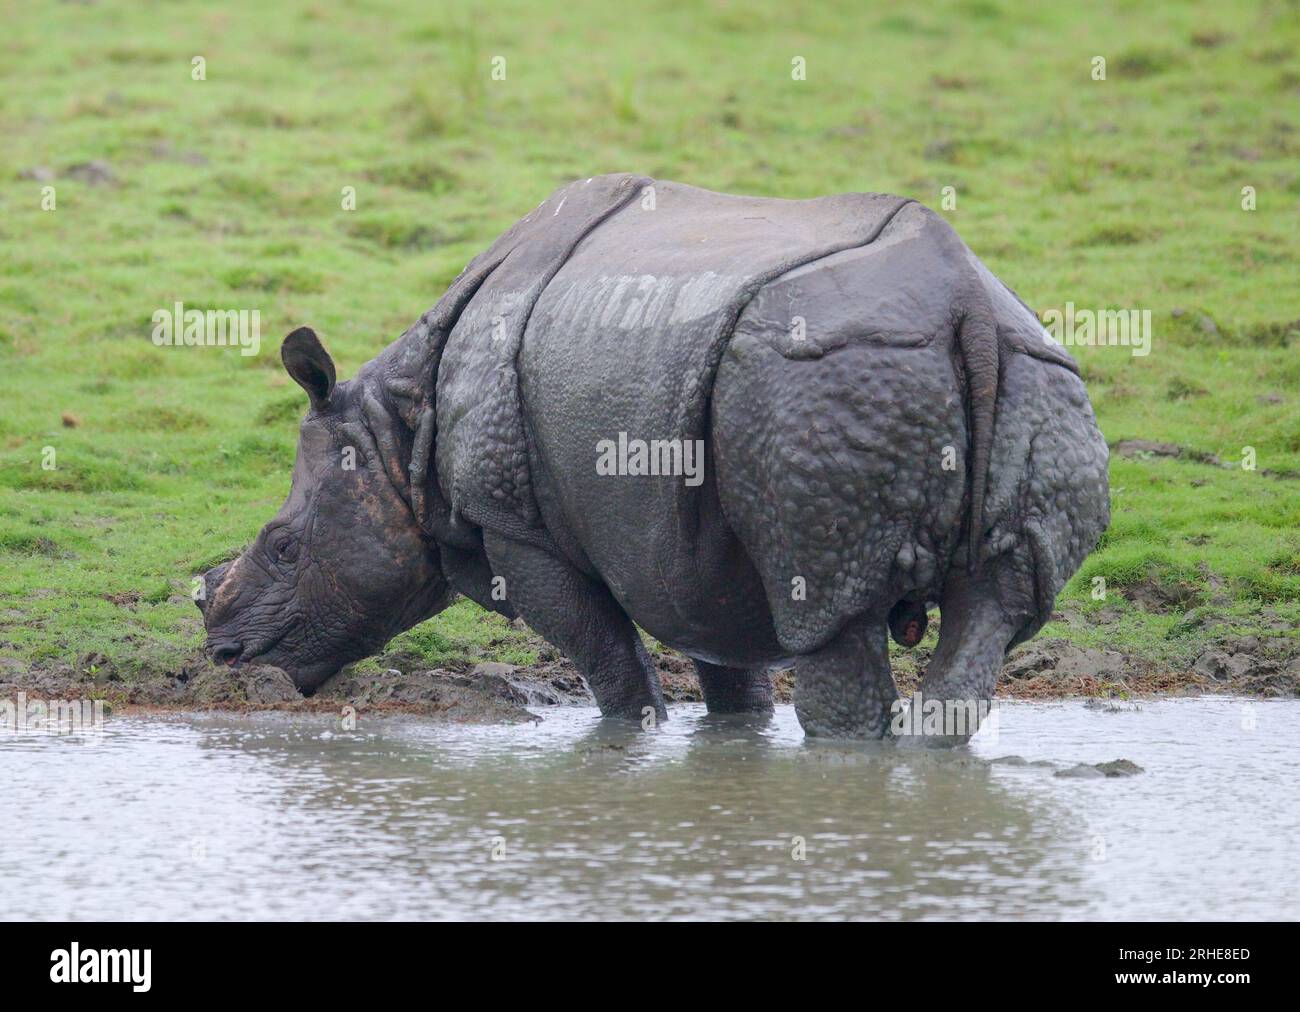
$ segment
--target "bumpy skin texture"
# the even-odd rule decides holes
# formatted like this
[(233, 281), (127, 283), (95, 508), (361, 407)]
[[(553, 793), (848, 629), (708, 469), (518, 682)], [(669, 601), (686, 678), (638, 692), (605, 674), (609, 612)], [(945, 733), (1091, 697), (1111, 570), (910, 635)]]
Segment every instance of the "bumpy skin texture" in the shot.
[[(796, 661), (796, 712), (809, 735), (857, 738), (889, 735), (896, 701), (886, 637), (914, 646), (934, 603), (942, 610), (941, 642), (922, 689), (938, 700), (988, 700), (1005, 650), (1041, 627), (1058, 592), (1108, 524), (1107, 451), (1071, 358), (1047, 339), (1032, 313), (985, 268), (942, 219), (909, 200), (869, 193), (794, 202), (734, 197), (634, 176), (605, 176), (560, 189), (469, 265), (436, 307), (352, 381), (338, 384), (314, 335), (286, 339), (286, 367), (312, 398), (291, 496), (276, 523), (300, 527), (326, 517), (365, 551), (322, 535), (312, 541), (308, 565), (259, 582), (258, 545), (228, 569), (214, 571), (206, 617), (212, 644), (263, 643), (259, 613), (295, 616), (274, 658), (304, 687), (445, 603), (453, 591), (528, 622), (576, 661), (608, 716), (663, 719), (662, 694), (633, 622), (693, 658), (711, 711), (764, 712), (772, 706), (768, 667)], [(597, 460), (618, 439), (699, 441), (702, 469), (695, 475), (606, 473)], [(340, 476), (322, 462), (360, 436), (370, 439), (366, 477)]]
[(822, 647), (799, 656), (795, 692), (796, 714), (807, 735), (817, 737), (879, 739), (889, 734), (897, 692), (890, 670), (885, 628), (876, 616), (867, 615), (853, 620)]

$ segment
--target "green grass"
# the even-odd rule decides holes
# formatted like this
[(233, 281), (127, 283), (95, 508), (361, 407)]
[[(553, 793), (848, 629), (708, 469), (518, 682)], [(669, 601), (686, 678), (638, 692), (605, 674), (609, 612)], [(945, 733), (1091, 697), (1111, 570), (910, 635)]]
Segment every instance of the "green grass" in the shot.
[[(0, 501), (0, 651), (29, 662), (103, 653), (125, 670), (176, 667), (202, 640), (188, 592), (191, 576), (246, 543), (285, 496), (301, 400), (278, 366), (277, 338), (302, 322), (321, 331), (346, 377), (430, 306), (467, 260), (563, 181), (623, 169), (723, 190), (797, 197), (852, 190), (901, 192), (938, 208), (942, 187), (956, 187), (957, 209), (945, 213), (972, 247), (1036, 309), (1131, 307), (1152, 310), (1155, 346), (1145, 359), (1115, 348), (1077, 349), (1106, 438), (1168, 441), (1234, 464), (1253, 446), (1257, 471), (1160, 458), (1113, 461), (1114, 526), (1057, 605), (1091, 614), (1119, 606), (1122, 620), (1050, 631), (1179, 661), (1197, 627), (1178, 632), (1184, 608), (1216, 607), (1244, 632), (1267, 620), (1300, 624), (1300, 481), (1261, 472), (1300, 473), (1300, 227), (1300, 9), (1295, 2), (1065, 5), (968, 0), (903, 11), (893, 4), (672, 2), (460, 5), (376, 2), (38, 6), (9, 9), (0, 55)], [(464, 603), (395, 642), (393, 651), (437, 662), (477, 656), (529, 659), (529, 639)], [(150, 342), (152, 312), (179, 299), (192, 308), (259, 309), (264, 347), (255, 358), (231, 349), (159, 349)], [(1185, 607), (1145, 610), (1124, 595), (1148, 584), (1180, 589)], [(69, 167), (106, 161), (114, 179), (94, 186)], [(1259, 209), (1241, 210), (1241, 187), (1255, 187)], [(1094, 576), (1107, 579), (1108, 601), (1091, 600)], [(56, 211), (40, 209), (44, 185), (56, 186)], [(191, 80), (191, 57), (206, 59), (206, 81)], [(1090, 78), (1094, 56), (1107, 58), (1107, 80)], [(791, 80), (793, 57), (806, 59), (806, 81)], [(57, 468), (42, 470), (43, 447), (54, 447)], [(347, 186), (356, 188), (356, 211), (340, 207)]]

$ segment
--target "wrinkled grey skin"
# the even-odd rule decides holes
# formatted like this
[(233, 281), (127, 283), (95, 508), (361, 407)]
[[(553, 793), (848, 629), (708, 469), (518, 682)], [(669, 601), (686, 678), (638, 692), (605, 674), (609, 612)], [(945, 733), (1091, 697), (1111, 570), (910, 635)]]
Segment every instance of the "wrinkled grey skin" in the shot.
[[(797, 715), (810, 737), (885, 738), (898, 711), (886, 637), (915, 646), (936, 603), (942, 618), (939, 646), (920, 687), (925, 698), (967, 705), (990, 699), (1005, 651), (1034, 634), (1049, 617), (1055, 596), (1108, 525), (1107, 451), (1073, 361), (937, 215), (903, 198), (862, 194), (795, 202), (733, 197), (633, 176), (605, 176), (560, 189), (468, 266), (437, 306), (351, 380), (335, 384), (333, 363), (311, 330), (294, 331), (281, 348), (287, 371), (310, 395), (289, 500), (239, 560), (208, 572), (204, 616), (213, 658), (229, 663), (254, 660), (282, 667), (304, 692), (462, 594), (509, 617), (518, 614), (577, 663), (607, 717), (665, 717), (659, 681), (633, 623), (693, 658), (711, 712), (770, 711), (770, 668), (795, 662)], [(627, 439), (700, 439), (700, 476), (603, 472), (598, 443)], [(941, 728), (926, 741), (953, 744), (975, 730)], [(357, 452), (354, 472), (341, 466), (348, 447)]]

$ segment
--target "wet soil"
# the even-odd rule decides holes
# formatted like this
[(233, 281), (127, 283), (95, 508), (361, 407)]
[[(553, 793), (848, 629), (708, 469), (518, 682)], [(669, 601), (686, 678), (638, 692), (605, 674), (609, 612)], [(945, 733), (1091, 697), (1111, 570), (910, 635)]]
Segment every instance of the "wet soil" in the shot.
[[(92, 653), (76, 663), (32, 667), (0, 656), (0, 700), (25, 692), (29, 699), (103, 698), (112, 706), (128, 710), (282, 710), (344, 714), (349, 706), (369, 713), (404, 713), (461, 723), (506, 723), (536, 721), (536, 711), (553, 706), (593, 704), (592, 698), (576, 668), (562, 657), (526, 666), (489, 662), (428, 670), (406, 667), (347, 669), (326, 682), (312, 697), (304, 698), (281, 670), (266, 666), (216, 667), (198, 653), (178, 671), (122, 677), (108, 658)], [(1276, 636), (1207, 635), (1192, 664), (1174, 668), (1115, 650), (1082, 647), (1065, 639), (1036, 639), (1013, 650), (1002, 670), (997, 694), (1003, 698), (1034, 699), (1089, 697), (1104, 699), (1221, 694), (1267, 697), (1300, 697), (1300, 640), (1280, 634)], [(701, 696), (690, 660), (665, 648), (654, 655), (667, 702), (700, 702)], [(917, 689), (931, 653), (924, 647), (894, 657), (894, 672), (900, 693), (907, 696)], [(791, 670), (773, 673), (775, 696), (780, 703), (792, 702), (794, 679)], [(1209, 620), (1188, 612), (1191, 625)], [(541, 655), (555, 658), (554, 650), (543, 650)], [(1071, 614), (1056, 616), (1069, 624)]]

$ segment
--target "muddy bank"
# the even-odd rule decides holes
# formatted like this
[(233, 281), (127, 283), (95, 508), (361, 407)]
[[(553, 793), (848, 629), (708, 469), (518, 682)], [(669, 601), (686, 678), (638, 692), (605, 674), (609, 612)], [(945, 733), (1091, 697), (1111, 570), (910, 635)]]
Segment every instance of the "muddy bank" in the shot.
[(580, 678), (560, 672), (533, 671), (487, 662), (460, 671), (443, 669), (403, 672), (397, 669), (340, 672), (311, 697), (304, 697), (281, 669), (254, 664), (236, 669), (215, 666), (199, 655), (173, 674), (127, 680), (117, 678), (111, 667), (100, 662), (92, 676), (66, 666), (16, 670), (12, 662), (0, 661), (0, 699), (13, 697), (21, 690), (31, 698), (61, 699), (102, 698), (117, 710), (233, 711), (280, 710), (343, 715), (349, 706), (358, 712), (416, 714), (434, 719), (470, 723), (514, 723), (539, 719), (526, 708), (591, 701)]
[[(590, 694), (574, 666), (562, 658), (522, 666), (491, 662), (428, 670), (374, 667), (345, 670), (325, 683), (315, 695), (304, 699), (281, 670), (263, 665), (232, 669), (214, 666), (199, 654), (175, 672), (121, 678), (108, 658), (91, 653), (74, 665), (27, 666), (11, 658), (0, 658), (0, 698), (14, 698), (21, 690), (30, 698), (65, 699), (102, 698), (117, 708), (151, 710), (282, 710), (341, 714), (346, 706), (368, 713), (404, 713), (463, 723), (507, 723), (537, 720), (536, 713), (553, 706), (594, 704)], [(1037, 639), (1014, 650), (1002, 670), (997, 694), (1003, 698), (1036, 699), (1080, 697), (1113, 698), (1223, 694), (1263, 697), (1300, 697), (1300, 643), (1292, 637), (1219, 638), (1205, 646), (1190, 665), (1175, 669), (1114, 650), (1085, 648), (1063, 639)], [(654, 655), (668, 703), (697, 702), (702, 699), (690, 660), (665, 649)], [(901, 694), (909, 695), (918, 688), (930, 651), (921, 648), (895, 658), (895, 676)], [(773, 673), (776, 700), (792, 702), (794, 679), (791, 671)]]
[[(0, 700), (24, 691), (29, 698), (64, 699), (101, 698), (123, 710), (226, 710), (238, 712), (269, 709), (339, 714), (348, 705), (360, 712), (413, 714), (466, 723), (507, 723), (537, 720), (534, 709), (565, 705), (594, 705), (594, 700), (577, 669), (564, 658), (521, 667), (492, 661), (457, 668), (415, 669), (346, 669), (327, 681), (312, 697), (304, 697), (281, 670), (270, 666), (218, 667), (199, 654), (175, 673), (127, 680), (118, 676), (108, 658), (90, 654), (75, 666), (62, 665), (27, 667), (12, 659), (0, 658)], [(699, 701), (701, 697), (689, 660), (667, 651), (657, 658), (666, 700), (671, 703)], [(790, 702), (793, 682), (787, 671), (773, 675), (778, 700)]]

